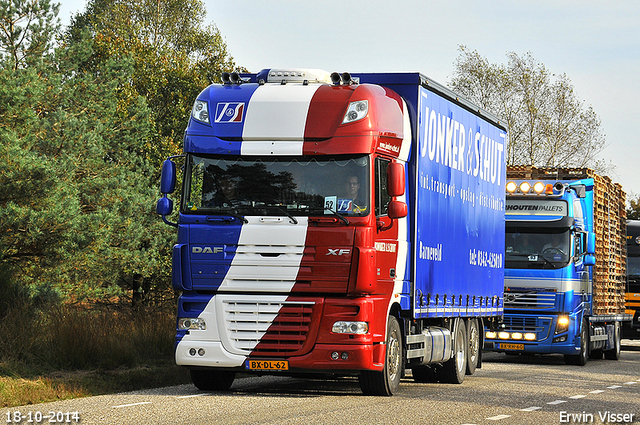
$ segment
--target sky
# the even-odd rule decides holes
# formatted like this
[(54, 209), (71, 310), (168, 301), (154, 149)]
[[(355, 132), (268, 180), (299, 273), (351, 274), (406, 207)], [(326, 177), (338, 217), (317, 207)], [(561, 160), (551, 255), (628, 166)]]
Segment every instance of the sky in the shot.
[[(528, 52), (552, 74), (566, 74), (572, 82), (577, 98), (600, 117), (602, 129), (606, 135), (606, 147), (600, 156), (614, 167), (609, 174), (613, 181), (621, 184), (629, 197), (640, 195), (640, 1), (634, 0), (561, 0), (509, 1), (489, 0), (340, 0), (309, 1), (281, 0), (259, 1), (248, 0), (241, 2), (204, 0), (207, 13), (204, 24), (215, 24), (220, 31), (235, 62), (253, 72), (268, 68), (317, 68), (332, 72), (419, 72), (444, 85), (450, 83), (460, 44), (477, 52), (494, 64), (506, 64), (509, 51), (522, 56)], [(63, 24), (68, 24), (70, 16), (85, 9), (87, 0), (59, 0), (61, 4), (59, 16)]]

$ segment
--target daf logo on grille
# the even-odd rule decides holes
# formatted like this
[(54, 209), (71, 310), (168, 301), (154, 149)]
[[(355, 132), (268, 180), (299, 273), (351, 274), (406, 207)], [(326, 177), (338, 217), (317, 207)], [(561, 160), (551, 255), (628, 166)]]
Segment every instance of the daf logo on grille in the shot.
[(207, 254), (220, 253), (224, 251), (224, 248), (220, 246), (210, 247), (206, 246), (202, 247), (194, 246), (192, 248), (192, 253), (197, 254)]

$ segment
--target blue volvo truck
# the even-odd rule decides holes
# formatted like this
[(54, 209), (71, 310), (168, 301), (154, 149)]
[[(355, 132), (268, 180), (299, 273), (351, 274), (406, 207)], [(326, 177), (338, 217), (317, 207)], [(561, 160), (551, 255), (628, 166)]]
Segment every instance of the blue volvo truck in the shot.
[(497, 331), (486, 329), (484, 349), (492, 351), (511, 353), (563, 354), (567, 364), (585, 365), (590, 357), (617, 360), (620, 354), (621, 324), (631, 319), (625, 312), (624, 299), (626, 254), (625, 243), (626, 227), (625, 194), (620, 185), (588, 169), (566, 169), (526, 167), (508, 167), (506, 183), (506, 214), (504, 320)]

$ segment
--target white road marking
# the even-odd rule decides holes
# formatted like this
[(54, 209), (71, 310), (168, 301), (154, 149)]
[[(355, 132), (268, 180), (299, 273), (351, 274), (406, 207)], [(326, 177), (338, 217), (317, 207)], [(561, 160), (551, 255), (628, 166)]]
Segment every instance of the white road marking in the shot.
[(497, 416), (486, 418), (488, 420), (500, 420), (505, 419), (510, 417), (510, 415), (497, 415)]
[(208, 393), (201, 393), (197, 394), (182, 396), (178, 396), (174, 398), (178, 399), (182, 399), (198, 397), (208, 395)]
[(605, 392), (604, 390), (593, 390), (595, 391), (590, 391), (590, 394), (597, 394)]
[(549, 405), (557, 405), (568, 402), (565, 400), (557, 400), (555, 401), (546, 403)]
[(137, 402), (139, 403), (126, 404), (124, 405), (112, 406), (112, 408), (117, 408), (130, 407), (135, 406), (148, 404), (152, 404), (152, 402)]
[(635, 381), (632, 381), (624, 383), (624, 385), (633, 385), (638, 383)]
[(519, 410), (521, 411), (530, 412), (535, 411), (543, 408), (541, 407), (529, 407), (527, 408)]
[(622, 387), (618, 385), (615, 385), (607, 387), (609, 389), (615, 389), (620, 388)]
[(586, 397), (586, 395), (577, 395), (569, 397), (571, 399), (580, 399)]

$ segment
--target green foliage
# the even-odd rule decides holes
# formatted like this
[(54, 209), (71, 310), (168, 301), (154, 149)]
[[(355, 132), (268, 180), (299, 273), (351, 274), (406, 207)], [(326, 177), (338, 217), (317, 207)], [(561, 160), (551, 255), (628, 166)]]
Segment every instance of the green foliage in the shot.
[(147, 297), (174, 299), (170, 286), (171, 231), (154, 212), (161, 160), (182, 150), (182, 137), (194, 98), (221, 72), (235, 67), (215, 26), (203, 27), (204, 7), (201, 0), (172, 0), (164, 2), (121, 0), (92, 0), (85, 11), (74, 18), (55, 52), (49, 52), (56, 30), (57, 7), (44, 0), (0, 0), (0, 23), (5, 31), (0, 38), (0, 171), (0, 266), (9, 271), (12, 285), (25, 289), (27, 303), (55, 295), (71, 301), (125, 299), (140, 291)]
[(629, 206), (627, 209), (627, 219), (632, 220), (640, 220), (640, 196), (636, 195), (637, 196), (631, 195), (629, 198)]
[(51, 4), (49, 0), (0, 0), (0, 58), (7, 62), (14, 69), (26, 67), (40, 61), (45, 53), (49, 51), (52, 41), (52, 36), (59, 27), (57, 16), (59, 8), (59, 4)]

